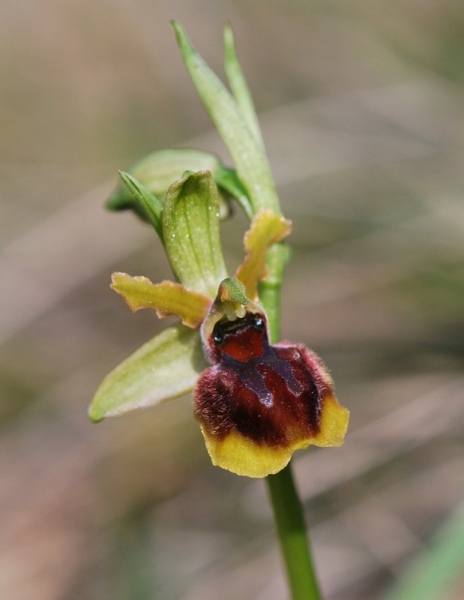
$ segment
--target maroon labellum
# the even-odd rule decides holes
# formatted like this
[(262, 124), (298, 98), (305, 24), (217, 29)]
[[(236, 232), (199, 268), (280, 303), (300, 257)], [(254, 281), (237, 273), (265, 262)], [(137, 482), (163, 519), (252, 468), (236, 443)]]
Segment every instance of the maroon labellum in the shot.
[(303, 346), (284, 343), (269, 345), (264, 313), (247, 312), (245, 317), (231, 321), (224, 318), (215, 324), (210, 342), (211, 356), (215, 364), (203, 373), (197, 385), (195, 396), (196, 413), (201, 420), (208, 424), (211, 433), (222, 439), (233, 429), (258, 444), (268, 444), (272, 446), (286, 446), (295, 435), (313, 436), (319, 431), (321, 406), (321, 397), (326, 387), (317, 373), (317, 358)]
[(270, 345), (266, 315), (261, 307), (246, 297), (243, 284), (238, 279), (227, 279), (220, 284), (217, 297), (202, 325), (201, 332), (205, 356), (212, 365), (201, 374), (194, 391), (195, 414), (199, 421), (209, 454), (214, 464), (241, 475), (261, 477), (280, 471), (289, 461), (295, 450), (305, 448), (311, 444), (321, 446), (337, 446), (343, 442), (347, 427), (349, 414), (338, 402), (334, 394), (332, 381), (322, 361), (304, 345), (285, 342)]

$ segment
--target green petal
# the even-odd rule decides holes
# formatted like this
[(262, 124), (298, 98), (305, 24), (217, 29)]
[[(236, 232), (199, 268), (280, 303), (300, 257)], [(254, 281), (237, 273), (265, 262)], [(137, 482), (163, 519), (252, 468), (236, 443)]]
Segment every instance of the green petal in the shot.
[(258, 293), (257, 286), (258, 282), (266, 276), (266, 254), (268, 249), (271, 244), (278, 242), (285, 238), (291, 231), (291, 222), (285, 219), (282, 215), (276, 214), (267, 210), (259, 212), (255, 217), (248, 232), (245, 234), (244, 243), (247, 254), (243, 262), (238, 268), (234, 276), (245, 285), (247, 296), (251, 300), (256, 301), (258, 297)]
[(172, 21), (184, 63), (206, 109), (228, 149), (233, 159), (237, 172), (249, 195), (255, 213), (262, 208), (267, 208), (275, 212), (280, 212), (279, 202), (270, 168), (264, 152), (243, 115), (241, 109), (233, 97), (218, 78), (195, 51), (181, 25), (177, 21)]
[(210, 300), (202, 294), (187, 289), (180, 284), (167, 281), (157, 284), (152, 283), (147, 277), (132, 277), (124, 273), (113, 273), (111, 288), (121, 295), (129, 306), (134, 312), (141, 309), (148, 308), (155, 309), (160, 318), (171, 315), (181, 318), (184, 325), (194, 328), (199, 326), (204, 319), (211, 304)]
[(180, 282), (188, 288), (200, 292), (212, 300), (215, 299), (220, 282), (227, 277), (219, 236), (219, 212), (217, 187), (210, 172), (200, 172), (187, 175), (172, 185), (167, 193), (163, 215), (163, 229), (166, 250), (172, 267)]
[(153, 406), (170, 399), (184, 395), (192, 390), (201, 372), (207, 365), (203, 356), (199, 333), (178, 324), (167, 329), (137, 350), (110, 373), (103, 381), (97, 391), (89, 410), (90, 419), (96, 423), (106, 417), (119, 415), (138, 408)]
[[(173, 182), (182, 177), (185, 171), (198, 171), (209, 170), (213, 175), (223, 169), (221, 162), (215, 154), (209, 152), (193, 149), (169, 149), (151, 153), (128, 169), (128, 173), (139, 185), (155, 197), (162, 207), (162, 200), (170, 186)], [(106, 203), (108, 208), (115, 211), (132, 209), (144, 219), (149, 221), (145, 208), (133, 189), (128, 188), (120, 183)], [(220, 197), (220, 206), (221, 218), (226, 218), (230, 211), (224, 198)]]

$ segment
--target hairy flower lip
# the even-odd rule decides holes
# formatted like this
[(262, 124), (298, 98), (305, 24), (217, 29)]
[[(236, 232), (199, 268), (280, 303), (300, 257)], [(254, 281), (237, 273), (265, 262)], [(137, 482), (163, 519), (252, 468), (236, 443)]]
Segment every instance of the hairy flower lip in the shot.
[(212, 365), (201, 374), (194, 390), (195, 415), (199, 422), (212, 463), (237, 474), (252, 477), (262, 477), (278, 472), (287, 465), (294, 451), (311, 446), (336, 446), (342, 443), (347, 429), (349, 413), (335, 398), (332, 379), (320, 358), (303, 345), (286, 342), (270, 345), (266, 315), (259, 305), (249, 301), (246, 305), (246, 316), (229, 321), (219, 294), (203, 324), (201, 330), (205, 355)]

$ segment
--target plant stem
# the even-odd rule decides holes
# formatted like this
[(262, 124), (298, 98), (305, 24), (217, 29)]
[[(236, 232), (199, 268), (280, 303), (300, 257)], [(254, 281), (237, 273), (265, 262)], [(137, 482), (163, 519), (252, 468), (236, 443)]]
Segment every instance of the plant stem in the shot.
[(320, 600), (320, 594), (307, 535), (302, 506), (294, 482), (290, 464), (278, 473), (267, 477), (267, 482), (283, 556), (285, 561), (289, 586), (292, 600)]
[[(290, 463), (281, 471), (274, 475), (269, 475), (266, 479), (282, 553), (286, 568), (288, 581), (292, 600), (321, 600), (310, 548), (309, 537), (307, 533), (302, 506), (295, 486)], [(272, 344), (277, 342), (280, 337), (280, 293), (284, 268), (288, 258), (288, 249), (282, 244), (275, 244), (268, 250), (267, 263), (269, 275), (260, 285), (260, 300), (267, 314), (271, 340)]]
[(283, 272), (289, 256), (289, 248), (282, 243), (272, 244), (267, 253), (266, 264), (268, 274), (265, 280), (261, 281), (259, 285), (259, 295), (260, 301), (266, 312), (267, 316), (271, 343), (276, 343), (280, 338), (280, 293), (282, 285), (283, 276)]

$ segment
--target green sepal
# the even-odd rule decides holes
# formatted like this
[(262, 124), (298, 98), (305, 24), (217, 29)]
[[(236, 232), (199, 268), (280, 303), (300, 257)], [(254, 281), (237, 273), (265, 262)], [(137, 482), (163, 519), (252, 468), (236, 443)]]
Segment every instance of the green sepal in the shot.
[(254, 214), (264, 207), (277, 213), (281, 212), (269, 164), (263, 150), (243, 115), (240, 107), (235, 99), (194, 49), (183, 28), (177, 21), (172, 21), (183, 60), (189, 74), (206, 109), (228, 149), (231, 155), (239, 177), (246, 189), (250, 198)]
[(131, 194), (133, 201), (133, 208), (144, 220), (148, 220), (153, 226), (158, 234), (161, 240), (163, 240), (162, 225), (162, 219), (163, 203), (142, 184), (136, 179), (128, 173), (119, 170), (119, 175), (122, 181)]
[(214, 300), (220, 282), (227, 277), (227, 273), (222, 253), (219, 232), (219, 204), (217, 187), (209, 171), (190, 174), (173, 184), (166, 195), (163, 217), (163, 226), (165, 246), (172, 267), (180, 282), (188, 288), (201, 293)]
[(107, 417), (119, 415), (139, 408), (153, 406), (170, 399), (184, 395), (192, 390), (201, 372), (208, 366), (203, 355), (199, 332), (178, 324), (168, 328), (145, 344), (113, 370), (103, 381), (97, 391), (89, 410), (89, 418), (96, 423)]
[[(168, 149), (151, 153), (136, 163), (128, 169), (128, 175), (138, 182), (139, 187), (142, 187), (155, 197), (162, 208), (164, 197), (171, 184), (182, 176), (184, 172), (189, 170), (195, 172), (202, 170), (209, 170), (214, 176), (217, 171), (223, 168), (219, 158), (213, 153), (195, 149)], [(114, 211), (132, 210), (145, 221), (151, 221), (145, 207), (132, 189), (127, 185), (119, 184), (107, 201), (107, 209)], [(230, 211), (227, 201), (221, 197), (220, 202), (221, 219), (229, 216)]]

